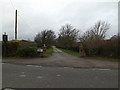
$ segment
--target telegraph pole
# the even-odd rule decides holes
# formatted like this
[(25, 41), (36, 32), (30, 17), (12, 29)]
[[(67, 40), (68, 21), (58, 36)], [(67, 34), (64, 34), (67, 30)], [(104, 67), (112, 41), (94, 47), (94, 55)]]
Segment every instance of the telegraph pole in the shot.
[(17, 40), (17, 9), (15, 12), (15, 40)]

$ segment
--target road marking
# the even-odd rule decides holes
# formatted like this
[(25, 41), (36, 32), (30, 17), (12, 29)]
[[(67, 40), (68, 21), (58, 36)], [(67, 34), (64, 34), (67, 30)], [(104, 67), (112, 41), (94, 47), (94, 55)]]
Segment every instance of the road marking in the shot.
[(20, 75), (20, 77), (26, 77), (26, 75)]
[(62, 68), (66, 68), (68, 67), (64, 67)]
[(58, 74), (55, 76), (59, 77), (62, 76)]
[(25, 72), (21, 72), (20, 78), (21, 77), (26, 77)]
[(34, 66), (37, 67), (43, 67), (41, 66)]
[(25, 65), (28, 66), (34, 66), (32, 65)]
[(42, 76), (39, 76), (36, 78), (41, 79), (42, 79)]
[(111, 70), (109, 69), (98, 69), (101, 70)]
[(27, 65), (25, 66), (32, 67), (41, 67), (43, 66), (33, 65)]
[(14, 90), (16, 89), (6, 88), (3, 90)]
[(111, 70), (109, 69), (91, 69), (94, 70), (104, 70), (102, 71), (107, 70)]

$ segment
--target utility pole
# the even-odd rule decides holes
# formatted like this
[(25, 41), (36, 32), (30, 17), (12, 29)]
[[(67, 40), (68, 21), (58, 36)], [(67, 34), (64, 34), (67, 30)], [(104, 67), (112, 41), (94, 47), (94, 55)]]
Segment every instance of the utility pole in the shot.
[(15, 40), (17, 40), (17, 9), (15, 12)]

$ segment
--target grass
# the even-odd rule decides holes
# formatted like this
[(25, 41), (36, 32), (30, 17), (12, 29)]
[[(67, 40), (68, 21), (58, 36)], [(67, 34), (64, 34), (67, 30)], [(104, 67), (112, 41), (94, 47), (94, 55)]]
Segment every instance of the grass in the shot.
[[(102, 60), (107, 61), (120, 62), (120, 59), (116, 58), (101, 57), (97, 56), (91, 57), (85, 56), (87, 57), (83, 57), (83, 58), (95, 60)], [(58, 49), (62, 50), (62, 51), (75, 56), (80, 56), (79, 52), (76, 52), (69, 50), (58, 48)]]
[(48, 50), (47, 48), (46, 55), (48, 57), (52, 56), (53, 48), (49, 48)]
[(62, 50), (62, 51), (75, 56), (80, 56), (79, 52), (77, 52), (69, 50), (58, 48), (58, 49)]
[(0, 57), (0, 59), (15, 59), (17, 57)]
[(10, 42), (20, 42), (20, 40), (10, 40), (12, 41), (7, 41)]

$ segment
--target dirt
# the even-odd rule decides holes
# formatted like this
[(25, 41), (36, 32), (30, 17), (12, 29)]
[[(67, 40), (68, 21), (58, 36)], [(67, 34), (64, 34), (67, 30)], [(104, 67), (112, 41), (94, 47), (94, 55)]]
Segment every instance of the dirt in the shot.
[(3, 59), (3, 63), (9, 63), (20, 64), (35, 65), (45, 66), (58, 67), (70, 67), (85, 68), (104, 68), (117, 69), (118, 67), (118, 62), (106, 61), (101, 60), (97, 60), (87, 59), (71, 55), (61, 51), (61, 50), (56, 49), (58, 48), (53, 47), (53, 53), (51, 57), (47, 58), (37, 58), (21, 59)]

